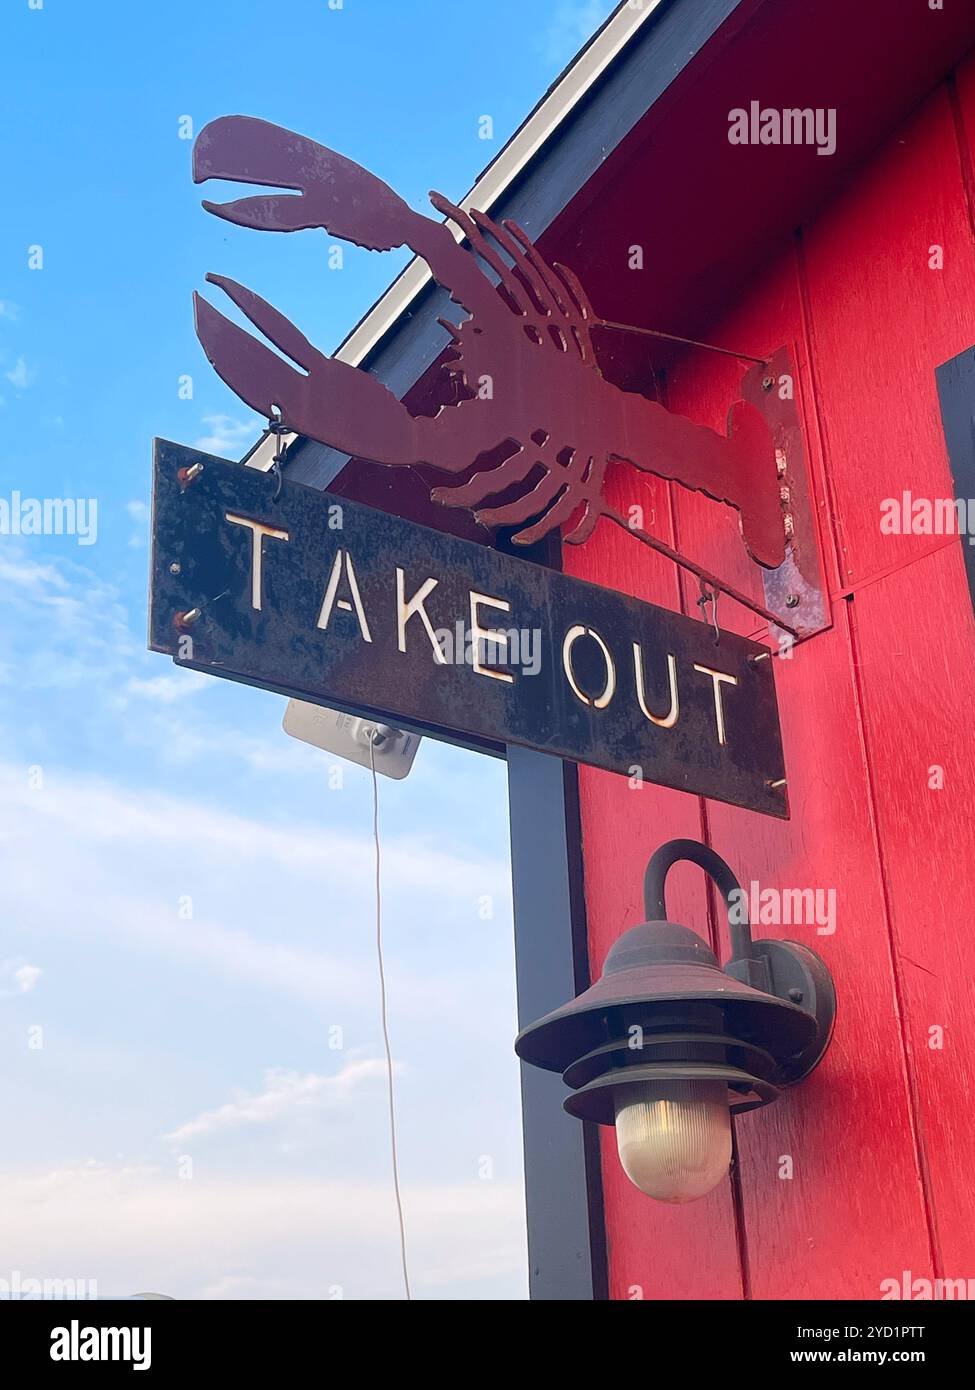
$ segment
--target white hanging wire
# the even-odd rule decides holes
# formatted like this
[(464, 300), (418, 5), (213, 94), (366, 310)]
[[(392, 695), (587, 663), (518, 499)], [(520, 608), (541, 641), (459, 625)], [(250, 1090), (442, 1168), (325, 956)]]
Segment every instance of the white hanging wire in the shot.
[(379, 972), (382, 1028), (384, 1040), (387, 1074), (390, 1132), (393, 1184), (398, 1217), (402, 1269), (407, 1302), (412, 1300), (407, 1261), (405, 1225), (400, 1187), (395, 1116), (393, 1063), (388, 1026), (387, 1001), (381, 925), (381, 853), (380, 848), (378, 783), (375, 762), (375, 745), (370, 732), (369, 744), (373, 794), (373, 833), (375, 852), (376, 944)]

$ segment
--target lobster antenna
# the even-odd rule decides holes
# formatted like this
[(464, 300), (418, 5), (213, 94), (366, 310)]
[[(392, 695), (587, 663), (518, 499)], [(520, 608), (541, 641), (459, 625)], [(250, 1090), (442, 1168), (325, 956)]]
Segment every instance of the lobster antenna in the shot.
[(598, 318), (591, 320), (591, 326), (600, 327), (673, 341), (688, 346), (717, 353), (764, 366), (769, 365), (769, 359), (757, 357), (725, 348), (656, 330), (621, 323)]

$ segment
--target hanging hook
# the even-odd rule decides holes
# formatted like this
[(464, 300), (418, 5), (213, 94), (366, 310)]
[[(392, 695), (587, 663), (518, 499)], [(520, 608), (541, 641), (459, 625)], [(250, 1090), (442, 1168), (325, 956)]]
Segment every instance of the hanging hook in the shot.
[(720, 629), (717, 614), (719, 591), (709, 584), (705, 579), (701, 578), (700, 583), (701, 596), (697, 601), (697, 606), (702, 607), (702, 615), (708, 604), (712, 604), (711, 614), (714, 630), (714, 643), (718, 646), (720, 639)]
[(271, 501), (277, 502), (281, 493), (283, 482), (282, 464), (286, 454), (286, 447), (282, 443), (284, 434), (289, 432), (285, 426), (279, 406), (272, 405), (272, 414), (269, 418), (268, 430), (276, 437), (275, 450), (269, 471), (276, 477), (276, 487)]

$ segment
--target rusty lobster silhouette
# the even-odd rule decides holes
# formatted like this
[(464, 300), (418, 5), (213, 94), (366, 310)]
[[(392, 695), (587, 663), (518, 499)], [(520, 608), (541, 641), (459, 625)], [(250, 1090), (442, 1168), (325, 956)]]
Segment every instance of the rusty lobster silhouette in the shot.
[[(600, 324), (576, 275), (564, 265), (546, 262), (522, 229), (510, 219), (498, 223), (472, 208), (468, 213), (432, 191), (430, 203), (464, 234), (459, 243), (448, 223), (421, 215), (368, 170), (308, 138), (256, 118), (229, 115), (205, 126), (194, 145), (193, 180), (219, 178), (292, 191), (203, 204), (207, 211), (243, 227), (282, 232), (316, 228), (376, 252), (407, 245), (420, 258), (460, 310), (458, 323), (440, 320), (452, 337), (446, 367), (455, 383), (454, 400), (432, 416), (415, 416), (373, 375), (321, 353), (283, 315), (252, 291), (225, 276), (207, 275), (272, 343), (303, 370), (297, 370), (198, 296), (194, 296), (197, 334), (215, 371), (255, 412), (350, 455), (393, 466), (428, 465), (450, 476), (481, 465), (466, 481), (433, 489), (433, 499), (469, 509), (487, 527), (526, 524), (512, 539), (529, 545), (558, 526), (567, 542), (582, 543), (603, 515), (625, 524), (603, 498), (607, 465), (622, 461), (738, 509), (744, 543), (755, 562), (773, 569), (784, 560), (785, 532), (772, 437), (759, 410), (739, 399), (729, 411), (727, 436), (671, 413), (655, 400), (620, 389), (601, 375), (591, 332)], [(524, 484), (516, 499), (485, 505)]]

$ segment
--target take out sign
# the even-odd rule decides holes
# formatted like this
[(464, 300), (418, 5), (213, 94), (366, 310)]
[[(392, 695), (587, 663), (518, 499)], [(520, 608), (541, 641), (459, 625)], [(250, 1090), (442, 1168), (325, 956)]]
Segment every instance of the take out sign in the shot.
[(782, 750), (772, 671), (765, 647), (726, 632), (716, 641), (711, 625), (299, 484), (284, 482), (275, 501), (276, 480), (270, 475), (158, 440), (154, 452), (153, 535), (150, 646), (186, 666), (498, 752), (513, 743), (625, 775), (633, 784), (658, 783), (781, 817), (788, 815)]

